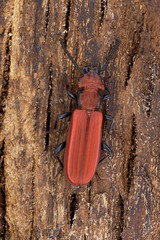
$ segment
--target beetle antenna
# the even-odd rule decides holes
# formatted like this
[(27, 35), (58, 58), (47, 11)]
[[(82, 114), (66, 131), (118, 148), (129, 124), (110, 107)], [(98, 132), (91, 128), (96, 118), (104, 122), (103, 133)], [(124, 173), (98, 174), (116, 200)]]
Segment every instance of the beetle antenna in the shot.
[(77, 63), (73, 58), (65, 47), (64, 43), (62, 39), (59, 39), (59, 40), (64, 51), (67, 55), (68, 57), (75, 66), (79, 71), (80, 73), (84, 74), (84, 71), (79, 67)]
[(120, 40), (117, 40), (117, 41), (110, 54), (105, 64), (100, 72), (100, 75), (102, 75), (109, 63), (113, 55), (118, 48), (120, 44)]

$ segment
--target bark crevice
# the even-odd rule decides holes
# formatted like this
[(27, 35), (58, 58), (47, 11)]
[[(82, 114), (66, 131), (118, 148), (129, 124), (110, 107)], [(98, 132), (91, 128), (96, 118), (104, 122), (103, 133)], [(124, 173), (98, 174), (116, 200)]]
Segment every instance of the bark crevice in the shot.
[(123, 233), (124, 223), (124, 201), (121, 195), (119, 195), (119, 200), (118, 204), (120, 209), (120, 213), (119, 228), (119, 233), (118, 240), (122, 240), (122, 238), (121, 234)]
[(67, 43), (67, 39), (69, 28), (69, 22), (71, 7), (71, 1), (69, 0), (67, 4), (67, 8), (66, 6), (67, 9), (65, 19), (65, 26), (64, 33), (65, 31), (64, 38), (64, 44), (66, 48)]
[(0, 204), (1, 202), (0, 207), (0, 239), (4, 240), (5, 239), (6, 227), (5, 212), (6, 214), (6, 201), (5, 188), (5, 184), (4, 167), (4, 155), (5, 141), (3, 141), (0, 149)]
[(32, 186), (31, 190), (32, 196), (32, 206), (31, 204), (32, 212), (31, 223), (31, 227), (30, 238), (28, 239), (32, 240), (33, 239), (34, 227), (35, 224), (34, 223), (35, 207), (35, 159), (33, 159), (32, 172)]
[(45, 21), (45, 34), (44, 35), (46, 40), (48, 28), (49, 23), (50, 9), (50, 0), (48, 0), (46, 8)]
[(8, 95), (9, 79), (10, 70), (11, 60), (10, 54), (12, 42), (12, 29), (10, 26), (8, 32), (7, 36), (7, 40), (5, 46), (5, 57), (3, 71), (2, 85), (0, 101), (0, 128), (1, 130), (4, 118), (6, 103), (7, 97)]
[(101, 27), (103, 23), (105, 10), (107, 5), (107, 1), (105, 0), (101, 0), (101, 10), (100, 23), (100, 27)]
[(152, 96), (154, 92), (155, 83), (156, 79), (156, 63), (154, 62), (153, 64), (151, 76), (149, 80), (148, 81), (148, 86), (146, 100), (146, 111), (147, 117), (150, 117), (152, 109)]
[(137, 148), (136, 139), (137, 135), (136, 124), (136, 119), (135, 114), (133, 114), (132, 121), (131, 139), (131, 144), (129, 157), (127, 167), (127, 189), (128, 193), (130, 192), (130, 188), (133, 180), (134, 168), (134, 161), (136, 157), (136, 146)]
[(75, 213), (77, 209), (78, 203), (77, 195), (74, 193), (71, 195), (70, 210), (70, 226), (71, 228), (74, 220)]
[(135, 57), (138, 53), (139, 49), (142, 36), (142, 34), (144, 26), (144, 14), (142, 14), (142, 18), (140, 22), (137, 23), (138, 27), (136, 31), (133, 33), (132, 48), (130, 53), (129, 54), (129, 58), (127, 71), (127, 75), (125, 81), (125, 87), (129, 86), (128, 85), (128, 82), (130, 78), (132, 71), (133, 66), (135, 61)]
[(49, 77), (48, 88), (49, 92), (48, 97), (47, 115), (46, 124), (46, 132), (45, 143), (45, 147), (46, 151), (48, 150), (49, 142), (49, 135), (50, 127), (51, 111), (51, 106), (52, 108), (51, 103), (52, 96), (53, 84), (53, 74), (52, 61), (49, 66)]

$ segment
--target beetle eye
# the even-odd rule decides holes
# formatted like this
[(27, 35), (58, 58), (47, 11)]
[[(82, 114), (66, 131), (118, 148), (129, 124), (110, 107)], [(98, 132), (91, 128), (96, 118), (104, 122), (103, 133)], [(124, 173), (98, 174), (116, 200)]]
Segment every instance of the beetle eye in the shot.
[(75, 186), (71, 185), (72, 188), (77, 189), (81, 187), (79, 186)]
[(84, 68), (84, 72), (87, 73), (88, 73), (90, 69), (89, 66), (87, 66)]
[(99, 71), (97, 67), (96, 67), (93, 68), (94, 72), (96, 72), (98, 75)]

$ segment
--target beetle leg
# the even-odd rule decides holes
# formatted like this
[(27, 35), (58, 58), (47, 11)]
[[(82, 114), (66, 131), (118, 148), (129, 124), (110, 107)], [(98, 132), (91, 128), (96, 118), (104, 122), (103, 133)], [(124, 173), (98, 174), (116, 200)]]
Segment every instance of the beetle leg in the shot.
[(57, 146), (54, 152), (56, 155), (62, 151), (65, 147), (66, 145), (66, 141), (63, 142)]
[(63, 169), (63, 167), (64, 167), (62, 162), (61, 161), (58, 156), (55, 155), (55, 157), (58, 161)]
[(63, 113), (59, 115), (58, 116), (55, 122), (54, 129), (56, 129), (57, 125), (57, 123), (58, 119), (62, 119), (67, 117), (71, 115), (71, 112), (67, 112)]
[(105, 96), (104, 94), (102, 100), (105, 101), (109, 99), (110, 98), (110, 94), (106, 94)]
[(107, 89), (103, 90), (99, 90), (98, 92), (101, 97), (102, 101), (105, 101), (109, 99), (110, 97), (110, 95)]
[(110, 148), (109, 149), (109, 145), (108, 147), (105, 143), (101, 143), (101, 149), (109, 154), (113, 153), (112, 152)]
[(108, 158), (109, 158), (109, 157), (112, 152), (110, 148), (109, 149), (109, 145), (108, 147), (105, 143), (101, 143), (101, 149), (109, 154), (106, 156), (98, 162), (98, 166), (100, 164)]
[(63, 169), (63, 164), (57, 155), (59, 153), (65, 148), (66, 144), (66, 142), (63, 142), (57, 146), (54, 152), (54, 155), (60, 164)]
[(110, 135), (113, 125), (113, 117), (107, 114), (104, 114), (104, 120), (110, 120), (111, 121), (110, 130), (109, 128), (109, 133)]
[(77, 98), (76, 94), (72, 93), (74, 92), (68, 91), (67, 91), (69, 96), (73, 99), (77, 100)]
[(99, 165), (103, 162), (108, 158), (109, 158), (110, 154), (109, 155), (101, 159), (98, 163), (98, 165)]

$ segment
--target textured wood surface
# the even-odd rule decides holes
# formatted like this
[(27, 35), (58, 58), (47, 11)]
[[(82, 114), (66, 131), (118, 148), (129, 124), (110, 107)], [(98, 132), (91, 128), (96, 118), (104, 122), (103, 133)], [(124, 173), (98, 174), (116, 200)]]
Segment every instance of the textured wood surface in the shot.
[[(159, 144), (160, 136), (160, 71), (159, 67), (160, 53), (160, 4), (158, 0), (109, 0), (62, 0), (27, 1), (21, 0), (1, 0), (0, 7), (0, 130), (0, 239), (13, 240), (41, 239), (116, 240), (160, 240), (160, 160)], [(114, 153), (112, 157), (98, 167), (97, 173), (89, 185), (80, 189), (73, 189), (66, 180), (59, 164), (54, 157), (55, 146), (65, 140), (70, 119), (60, 120), (55, 131), (54, 126), (56, 116), (61, 113), (74, 110), (76, 103), (67, 96), (67, 89), (76, 93), (78, 86), (78, 79), (81, 75), (65, 55), (59, 41), (60, 36), (64, 41), (68, 50), (82, 69), (87, 65), (96, 66), (100, 69), (104, 64), (116, 40), (120, 38), (121, 44), (103, 76), (111, 96), (109, 102), (105, 105), (107, 113), (114, 117), (114, 123), (111, 135), (108, 134), (108, 126), (104, 124), (103, 141), (110, 146)], [(63, 160), (63, 152), (59, 155)]]

